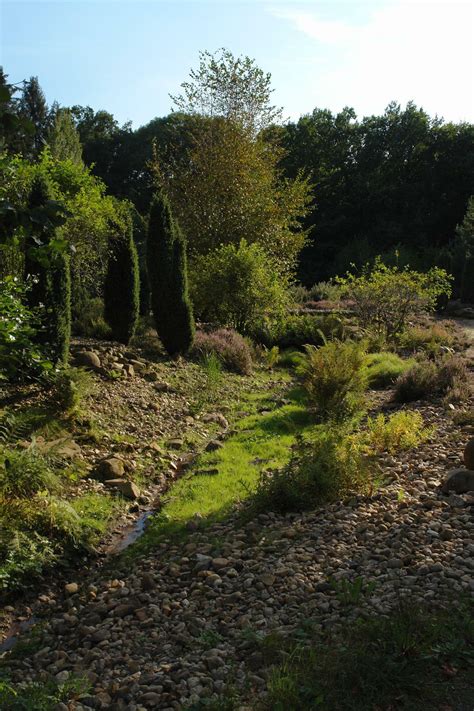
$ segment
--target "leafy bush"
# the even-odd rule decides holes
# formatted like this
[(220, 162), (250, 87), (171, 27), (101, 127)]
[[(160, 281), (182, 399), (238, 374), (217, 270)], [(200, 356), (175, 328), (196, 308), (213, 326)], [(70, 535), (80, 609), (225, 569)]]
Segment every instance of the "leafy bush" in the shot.
[(383, 334), (387, 340), (391, 340), (405, 329), (409, 319), (417, 315), (434, 310), (438, 299), (443, 295), (449, 296), (451, 292), (450, 283), (452, 279), (445, 270), (434, 267), (424, 274), (407, 268), (401, 269), (395, 266), (389, 267), (377, 258), (373, 267), (366, 265), (359, 276), (350, 273), (344, 278), (337, 279), (345, 296), (351, 300), (358, 321), (364, 327)]
[[(35, 532), (25, 532), (5, 526), (3, 520), (0, 535), (0, 590), (12, 590), (26, 586), (46, 568), (54, 564), (58, 559), (57, 547), (46, 536), (42, 536)], [(0, 509), (0, 519), (2, 513)]]
[(364, 344), (352, 341), (332, 341), (319, 348), (312, 346), (306, 346), (306, 357), (300, 369), (310, 406), (321, 420), (343, 420), (362, 412), (363, 406), (363, 394), (367, 386), (365, 364), (366, 354), (364, 348)]
[(209, 356), (213, 354), (218, 358), (226, 369), (242, 374), (250, 374), (252, 370), (252, 360), (250, 347), (244, 338), (235, 331), (228, 329), (221, 329), (208, 333), (199, 330), (196, 334), (194, 343), (192, 353), (201, 359)]
[(52, 365), (47, 359), (41, 349), (34, 341), (37, 332), (35, 318), (32, 311), (25, 304), (25, 287), (12, 277), (8, 277), (0, 282), (0, 379), (21, 379), (30, 378), (50, 369)]
[(344, 334), (344, 325), (340, 318), (335, 315), (287, 314), (278, 319), (255, 324), (251, 332), (252, 338), (259, 343), (269, 348), (277, 345), (280, 349), (289, 348), (301, 348), (306, 345), (323, 345), (326, 340), (333, 338), (342, 338)]
[(102, 340), (106, 340), (110, 339), (112, 335), (112, 331), (104, 316), (104, 302), (100, 297), (90, 298), (82, 300), (76, 311), (76, 316), (73, 325), (73, 332), (81, 336), (88, 338), (96, 338)]
[(0, 496), (6, 499), (21, 497), (30, 497), (40, 491), (47, 491), (52, 492), (57, 490), (59, 486), (59, 480), (50, 467), (46, 459), (33, 448), (22, 450), (3, 450), (0, 456)]
[(419, 412), (400, 411), (388, 417), (381, 413), (374, 418), (367, 418), (367, 430), (360, 435), (362, 441), (375, 453), (388, 452), (392, 453), (399, 450), (408, 449), (417, 445), (428, 438), (432, 431), (424, 427), (423, 418)]
[(294, 450), (289, 464), (284, 468), (262, 478), (255, 494), (252, 506), (256, 511), (271, 511), (284, 513), (309, 509), (321, 504), (342, 499), (351, 494), (369, 492), (373, 486), (374, 470), (369, 458), (364, 455), (363, 448), (357, 440), (347, 435), (344, 429), (331, 426), (321, 428), (312, 441), (300, 442)]
[(0, 679), (0, 707), (12, 711), (50, 711), (67, 704), (63, 702), (70, 702), (75, 706), (75, 701), (87, 692), (90, 687), (88, 679), (77, 678), (70, 678), (62, 684), (52, 680), (42, 683), (36, 682), (13, 686), (7, 681)]
[(453, 401), (461, 401), (467, 397), (469, 392), (468, 383), (468, 373), (465, 361), (459, 356), (448, 356), (438, 361), (423, 360), (418, 362), (397, 379), (395, 393), (395, 399), (400, 402), (408, 402), (435, 395), (445, 395)]
[(257, 244), (249, 244), (243, 239), (238, 246), (231, 244), (223, 245), (211, 252), (194, 258), (190, 272), (191, 282), (191, 295), (196, 313), (201, 321), (235, 329), (241, 333), (249, 333), (253, 325), (272, 315), (283, 313), (288, 302), (287, 285), (287, 278), (283, 276), (266, 252)]
[(413, 366), (415, 362), (413, 359), (405, 360), (396, 354), (389, 352), (381, 352), (367, 355), (367, 374), (369, 387), (376, 389), (388, 387), (394, 383), (400, 375)]

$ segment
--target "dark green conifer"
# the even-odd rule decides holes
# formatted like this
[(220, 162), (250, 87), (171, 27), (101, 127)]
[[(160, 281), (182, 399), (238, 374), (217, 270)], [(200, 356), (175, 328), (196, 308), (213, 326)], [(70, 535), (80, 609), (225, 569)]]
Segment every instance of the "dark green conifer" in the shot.
[(25, 279), (28, 286), (27, 297), (29, 305), (37, 315), (38, 325), (37, 342), (44, 346), (49, 357), (56, 363), (66, 363), (68, 358), (71, 327), (71, 295), (70, 264), (68, 255), (62, 252), (53, 242), (56, 236), (56, 230), (46, 217), (47, 202), (53, 199), (50, 186), (46, 177), (38, 176), (34, 179), (29, 198), (29, 207), (33, 226), (27, 236), (25, 243), (25, 256), (24, 269)]
[(153, 198), (150, 214), (147, 244), (147, 259), (148, 273), (151, 295), (151, 305), (157, 331), (163, 346), (170, 355), (184, 354), (190, 349), (194, 338), (194, 321), (188, 292), (187, 275), (186, 246), (184, 236), (172, 216), (168, 200), (165, 196), (158, 194)]
[(134, 242), (131, 224), (124, 234), (115, 234), (110, 240), (110, 254), (104, 288), (105, 317), (112, 330), (113, 338), (122, 343), (127, 344), (134, 334), (139, 314), (139, 272), (137, 251)]

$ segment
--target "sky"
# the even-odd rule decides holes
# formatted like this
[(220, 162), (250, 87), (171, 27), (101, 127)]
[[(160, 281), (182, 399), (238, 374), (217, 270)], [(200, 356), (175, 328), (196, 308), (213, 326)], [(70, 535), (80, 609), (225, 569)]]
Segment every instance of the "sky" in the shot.
[(392, 99), (404, 105), (411, 100), (428, 112), (450, 121), (474, 121), (474, 0), (308, 0), (300, 2), (289, 0), (213, 0), (0, 0), (0, 63), (13, 83), (37, 75), (49, 103), (56, 99), (63, 106), (78, 104), (111, 111), (121, 124), (130, 120), (135, 128), (169, 112), (173, 106), (168, 94), (177, 94), (181, 83), (187, 79), (191, 68), (198, 66), (200, 51), (226, 47), (235, 54), (252, 56), (263, 70), (272, 74), (273, 100), (293, 120), (317, 107), (337, 111), (351, 105), (360, 117), (381, 113)]

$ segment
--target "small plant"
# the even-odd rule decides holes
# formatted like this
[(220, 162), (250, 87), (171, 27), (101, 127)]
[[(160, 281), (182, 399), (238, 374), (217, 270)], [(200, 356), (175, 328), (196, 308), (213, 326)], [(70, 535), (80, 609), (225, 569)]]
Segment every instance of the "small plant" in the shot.
[(435, 395), (445, 395), (448, 400), (457, 402), (465, 399), (469, 392), (468, 381), (468, 371), (464, 360), (458, 356), (448, 356), (436, 362), (424, 360), (419, 361), (397, 379), (395, 389), (395, 399), (399, 402), (408, 402)]
[(330, 420), (341, 421), (362, 413), (363, 409), (363, 394), (366, 388), (365, 352), (363, 344), (352, 341), (332, 341), (319, 348), (312, 346), (306, 346), (306, 359), (300, 370), (310, 406), (314, 409), (320, 420)]
[(433, 432), (424, 426), (422, 415), (418, 412), (400, 411), (388, 417), (381, 413), (374, 418), (367, 418), (367, 430), (360, 435), (362, 440), (366, 443), (370, 451), (375, 453), (388, 452), (392, 453), (396, 451), (412, 448), (427, 439)]
[(50, 467), (48, 461), (33, 447), (23, 450), (3, 450), (0, 457), (0, 496), (7, 500), (14, 498), (28, 498), (41, 491), (55, 492), (59, 487), (59, 480)]
[(263, 347), (264, 349), (262, 354), (265, 365), (267, 369), (272, 370), (279, 361), (280, 355), (280, 350), (278, 346), (274, 346), (270, 348)]
[(198, 638), (198, 642), (207, 649), (211, 649), (215, 647), (224, 640), (223, 636), (215, 630), (209, 629), (204, 631), (200, 634)]
[(193, 353), (198, 356), (200, 360), (212, 353), (218, 358), (226, 369), (232, 371), (242, 374), (250, 374), (252, 370), (252, 360), (250, 348), (245, 339), (235, 331), (228, 329), (220, 329), (209, 333), (202, 331), (197, 331), (193, 348)]
[(95, 338), (103, 340), (110, 340), (112, 334), (112, 330), (105, 320), (104, 313), (104, 302), (100, 297), (88, 298), (80, 301), (76, 308), (76, 312), (72, 327), (73, 332), (78, 335), (89, 338)]
[(409, 328), (401, 334), (399, 342), (402, 348), (412, 352), (423, 351), (428, 353), (434, 356), (439, 354), (442, 347), (451, 348), (455, 345), (455, 336), (448, 328), (440, 324), (432, 324), (428, 326), (417, 325)]
[(344, 321), (336, 314), (321, 315), (303, 314), (293, 314), (289, 313), (277, 319), (268, 319), (260, 323), (255, 324), (251, 331), (251, 335), (255, 341), (269, 348), (277, 345), (280, 349), (291, 348), (301, 348), (306, 345), (312, 345), (319, 346), (334, 338), (343, 338), (345, 332)]
[(73, 702), (90, 689), (90, 683), (82, 677), (69, 678), (63, 685), (52, 681), (44, 683), (35, 682), (17, 686), (10, 683), (8, 679), (0, 679), (0, 707), (12, 711), (50, 711), (65, 702)]
[(357, 440), (347, 435), (344, 429), (332, 426), (321, 428), (311, 441), (299, 441), (287, 466), (261, 478), (252, 503), (253, 511), (272, 511), (284, 513), (309, 509), (321, 504), (342, 499), (349, 495), (360, 493), (368, 493), (373, 489), (375, 469), (369, 457), (364, 454), (363, 448)]
[(345, 579), (337, 580), (333, 578), (329, 579), (329, 583), (336, 593), (336, 596), (341, 603), (345, 606), (355, 606), (359, 605), (363, 598), (371, 595), (376, 587), (376, 583), (374, 581), (366, 582), (360, 575), (352, 581)]
[(375, 389), (382, 389), (393, 385), (399, 376), (408, 370), (415, 362), (413, 359), (405, 360), (396, 354), (389, 352), (382, 352), (367, 355), (367, 375), (369, 387)]
[(57, 371), (53, 378), (53, 391), (52, 395), (56, 406), (61, 412), (71, 415), (78, 412), (83, 398), (93, 389), (93, 380), (90, 373), (82, 369), (74, 368), (69, 368)]

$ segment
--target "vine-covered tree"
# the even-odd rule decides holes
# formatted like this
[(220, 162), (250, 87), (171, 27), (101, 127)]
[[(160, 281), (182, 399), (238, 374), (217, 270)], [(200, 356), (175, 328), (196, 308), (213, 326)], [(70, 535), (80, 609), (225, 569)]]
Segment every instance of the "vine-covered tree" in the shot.
[(163, 346), (170, 355), (184, 354), (189, 350), (193, 342), (195, 329), (192, 309), (188, 293), (186, 249), (185, 239), (178, 225), (173, 218), (168, 200), (163, 194), (156, 194), (151, 205), (147, 245), (147, 255), (148, 275), (151, 293), (151, 305), (157, 331)]
[(113, 234), (110, 241), (110, 252), (106, 277), (104, 285), (104, 312), (106, 320), (111, 328), (114, 339), (122, 343), (127, 344), (133, 336), (135, 331), (139, 313), (139, 272), (137, 251), (134, 242), (131, 223), (126, 232)]

